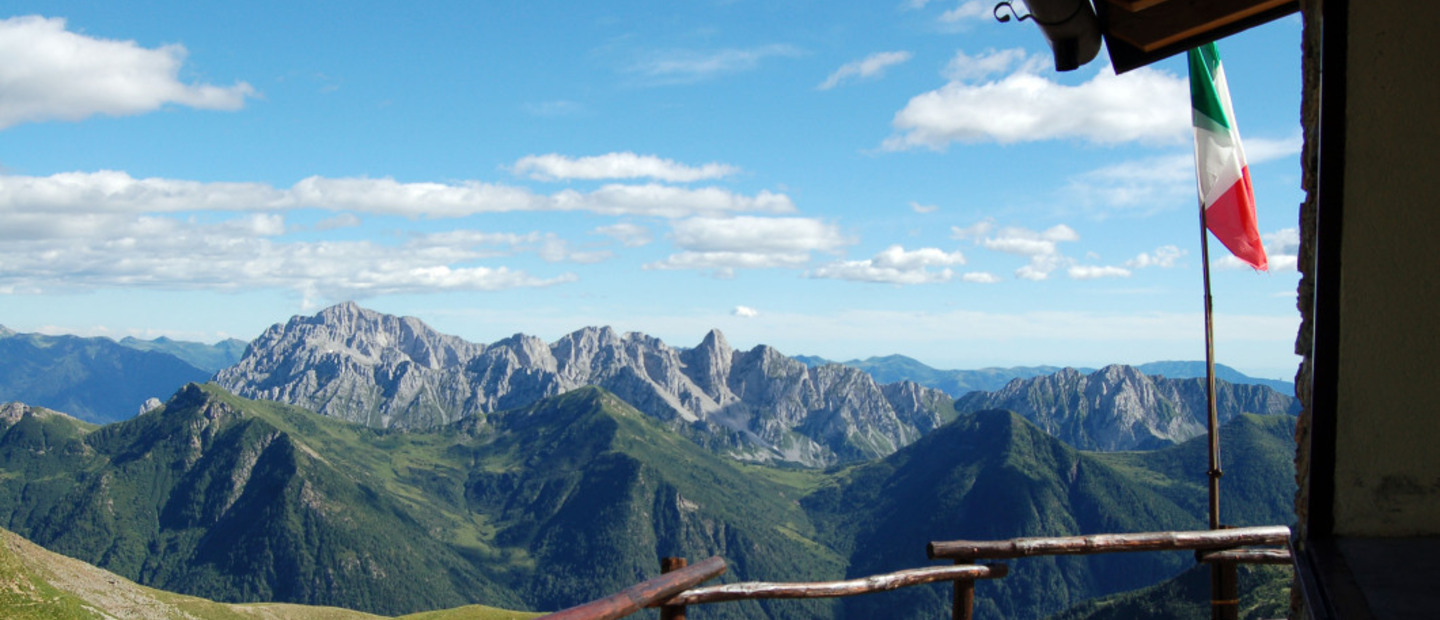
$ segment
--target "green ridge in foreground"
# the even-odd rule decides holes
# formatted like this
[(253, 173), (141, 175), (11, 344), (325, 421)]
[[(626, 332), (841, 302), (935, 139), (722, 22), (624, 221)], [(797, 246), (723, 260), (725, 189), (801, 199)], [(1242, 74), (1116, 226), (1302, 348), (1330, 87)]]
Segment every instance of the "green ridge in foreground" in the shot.
[[(191, 618), (198, 620), (371, 620), (385, 617), (346, 609), (285, 604), (226, 604), (141, 586), (103, 569), (46, 550), (7, 530), (0, 529), (0, 617), (15, 620), (85, 620), (116, 617), (143, 619)], [(402, 620), (511, 620), (529, 618), (540, 615), (474, 605), (402, 616)]]

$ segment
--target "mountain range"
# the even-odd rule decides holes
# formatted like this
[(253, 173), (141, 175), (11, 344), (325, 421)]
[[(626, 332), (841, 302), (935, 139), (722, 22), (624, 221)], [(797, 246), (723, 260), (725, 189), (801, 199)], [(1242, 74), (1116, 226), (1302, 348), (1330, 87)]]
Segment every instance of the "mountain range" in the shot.
[(188, 382), (206, 380), (213, 372), (195, 366), (169, 353), (126, 346), (104, 337), (53, 336), (31, 333), (19, 333), (0, 327), (0, 402), (19, 401), (66, 412), (91, 422), (102, 423), (124, 420), (134, 416), (144, 407), (147, 400), (164, 398)]
[[(714, 330), (695, 348), (675, 348), (643, 334), (585, 327), (551, 344), (520, 334), (486, 346), (438, 333), (419, 321), (343, 304), (271, 327), (208, 384), (162, 384), (180, 379), (137, 370), (176, 364), (203, 377), (210, 373), (177, 357), (237, 356), (235, 343), (119, 342), (0, 331), (17, 355), (0, 357), (0, 385), (50, 385), (45, 397), (68, 405), (128, 398), (130, 411), (101, 426), (57, 412), (46, 404), (0, 404), (0, 524), (33, 541), (145, 585), (226, 602), (283, 601), (395, 614), (481, 603), (515, 609), (556, 609), (599, 597), (654, 575), (658, 556), (725, 557), (731, 568), (723, 580), (813, 581), (862, 576), (925, 565), (923, 550), (929, 540), (1203, 528), (1205, 505), (1202, 381), (1151, 375), (1129, 366), (1017, 374), (995, 389), (971, 391), (958, 399), (909, 379), (881, 382), (860, 368), (788, 357), (765, 345), (737, 352)], [(1234, 525), (1286, 523), (1291, 519), (1294, 400), (1267, 387), (1217, 382), (1225, 457), (1225, 522)], [(1038, 618), (1087, 599), (1151, 586), (1194, 563), (1187, 554), (1022, 559), (1007, 578), (978, 585), (980, 618)], [(731, 603), (691, 609), (695, 618), (923, 618), (947, 613), (949, 586), (935, 585), (852, 599)], [(170, 398), (138, 409), (120, 388), (81, 390), (98, 375)], [(1126, 605), (1157, 606), (1139, 593)]]
[[(1050, 375), (1014, 380), (994, 392), (970, 392), (956, 401), (955, 407), (960, 413), (996, 408), (1016, 412), (1068, 444), (1081, 449), (1110, 451), (1148, 449), (1177, 443), (1206, 433), (1208, 402), (1204, 378), (1176, 379), (1147, 375), (1134, 366), (1112, 365), (1088, 374), (1067, 368)], [(1223, 423), (1243, 413), (1299, 415), (1299, 402), (1264, 385), (1238, 385), (1217, 379), (1216, 401), (1217, 417)]]
[[(701, 444), (743, 461), (794, 463), (813, 467), (865, 461), (889, 455), (955, 417), (956, 412), (990, 408), (1011, 408), (1079, 447), (1116, 450), (1154, 447), (1187, 439), (1203, 431), (1205, 415), (1195, 404), (1197, 380), (1152, 379), (1129, 367), (1113, 366), (1086, 377), (1071, 369), (1012, 381), (996, 392), (971, 392), (955, 403), (942, 391), (907, 380), (883, 384), (860, 369), (833, 363), (814, 367), (762, 344), (747, 351), (734, 351), (719, 331), (711, 331), (696, 348), (677, 349), (651, 336), (592, 327), (573, 332), (550, 344), (522, 333), (486, 346), (436, 332), (417, 319), (380, 314), (348, 302), (273, 326), (252, 342), (241, 361), (217, 373), (216, 381), (231, 392), (250, 398), (275, 400), (377, 428), (428, 429), (461, 419), (519, 407), (584, 386), (601, 386), (638, 409)], [(1293, 413), (1294, 400), (1264, 387), (1221, 383), (1219, 388), (1223, 419), (1242, 413)], [(1040, 413), (1060, 387), (1054, 381), (1077, 383), (1084, 397), (1059, 415), (1074, 427), (1063, 429)]]
[[(1148, 452), (1088, 453), (1074, 450), (1012, 412), (988, 411), (965, 415), (884, 459), (826, 472), (745, 464), (716, 455), (600, 388), (582, 388), (514, 410), (470, 417), (431, 431), (373, 429), (272, 402), (244, 400), (215, 386), (191, 385), (177, 392), (164, 406), (130, 420), (98, 427), (46, 410), (10, 403), (0, 416), (0, 519), (25, 538), (143, 584), (227, 602), (267, 600), (341, 606), (387, 615), (476, 603), (512, 608), (556, 609), (603, 596), (654, 574), (658, 556), (725, 557), (731, 566), (725, 580), (816, 581), (922, 566), (928, 540), (1204, 527), (1203, 440)], [(1009, 578), (981, 584), (979, 618), (1039, 617), (1089, 597), (1145, 586), (1180, 571), (1188, 558), (1149, 554), (1134, 558), (1040, 558), (1017, 562)], [(1234, 525), (1287, 522), (1293, 485), (1289, 417), (1241, 415), (1224, 428), (1224, 442), (1247, 457), (1227, 465), (1227, 504)], [(948, 588), (924, 587), (844, 600), (729, 603), (692, 610), (696, 618), (933, 617), (949, 607)]]
[[(1014, 379), (1025, 379), (1056, 373), (1065, 367), (1051, 366), (992, 367), (973, 370), (947, 370), (937, 369), (904, 355), (881, 356), (837, 362), (816, 356), (799, 355), (794, 357), (812, 367), (836, 363), (866, 371), (879, 382), (912, 381), (925, 386), (941, 390), (954, 397), (959, 397), (974, 391), (997, 391)], [(1202, 378), (1206, 376), (1205, 362), (1200, 361), (1161, 361), (1141, 364), (1134, 367), (1144, 374), (1174, 378)], [(1267, 386), (1285, 395), (1294, 395), (1294, 384), (1286, 381), (1252, 377), (1223, 364), (1215, 364), (1216, 378), (1234, 384)], [(1073, 368), (1080, 374), (1094, 373), (1094, 368)]]
[(637, 333), (620, 334), (607, 327), (580, 329), (550, 344), (523, 333), (485, 346), (436, 332), (417, 319), (380, 314), (352, 304), (332, 306), (311, 317), (296, 317), (265, 330), (236, 365), (219, 371), (215, 380), (229, 391), (250, 398), (276, 400), (376, 428), (429, 429), (465, 418), (523, 406), (585, 386), (601, 386), (646, 414), (719, 451), (743, 460), (792, 462), (814, 467), (883, 457), (955, 417), (950, 398), (942, 392), (905, 381), (881, 385), (864, 371), (837, 365), (812, 368), (763, 344), (748, 351), (734, 351), (719, 331), (711, 331), (696, 348), (676, 349), (653, 337)]

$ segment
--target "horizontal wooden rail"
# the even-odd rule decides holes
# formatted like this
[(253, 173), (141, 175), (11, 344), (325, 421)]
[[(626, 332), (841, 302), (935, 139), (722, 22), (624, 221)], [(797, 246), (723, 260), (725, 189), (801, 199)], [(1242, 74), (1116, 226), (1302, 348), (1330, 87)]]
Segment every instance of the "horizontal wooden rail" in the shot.
[(829, 582), (796, 583), (748, 582), (703, 587), (687, 590), (669, 599), (656, 602), (651, 606), (670, 605), (687, 605), (753, 599), (777, 599), (832, 598), (882, 592), (931, 582), (1000, 578), (1008, 575), (1008, 567), (1003, 564), (961, 565), (912, 569), (855, 579)]
[(1001, 559), (1050, 555), (1064, 555), (1146, 551), (1223, 549), (1252, 545), (1274, 545), (1286, 543), (1290, 534), (1287, 526), (1261, 526), (1230, 529), (1112, 534), (1084, 536), (1020, 538), (997, 541), (937, 541), (929, 543), (926, 550), (930, 558), (972, 561), (980, 559)]
[(722, 574), (727, 569), (723, 558), (715, 556), (681, 569), (661, 575), (629, 587), (614, 595), (543, 616), (540, 620), (615, 620), (632, 614), (643, 608), (665, 600), (702, 582)]
[(1292, 557), (1289, 549), (1230, 549), (1226, 550), (1197, 552), (1197, 561), (1211, 563), (1218, 562), (1230, 562), (1240, 564), (1264, 564), (1287, 565), (1292, 564)]

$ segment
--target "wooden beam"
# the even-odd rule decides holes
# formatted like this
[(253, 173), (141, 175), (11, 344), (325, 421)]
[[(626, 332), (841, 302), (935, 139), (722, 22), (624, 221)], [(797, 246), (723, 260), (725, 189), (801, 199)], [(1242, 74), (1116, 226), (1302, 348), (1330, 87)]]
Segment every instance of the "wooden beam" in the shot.
[(1167, 0), (1108, 0), (1109, 4), (1130, 12), (1134, 12), (1148, 9)]
[(1254, 545), (1284, 545), (1291, 533), (1287, 526), (1263, 526), (1217, 530), (1154, 532), (1123, 534), (1108, 534), (1085, 536), (1021, 538), (997, 541), (939, 541), (928, 543), (927, 552), (931, 559), (960, 559), (972, 561), (979, 559), (999, 559), (1046, 555), (1064, 555), (1169, 550), (1221, 549)]
[(972, 565), (968, 564), (904, 570), (892, 573), (842, 581), (807, 583), (746, 582), (691, 589), (651, 605), (690, 605), (728, 601), (759, 599), (780, 599), (834, 598), (887, 591), (910, 586), (942, 581), (1002, 578), (1009, 573), (1005, 564)]
[(1227, 562), (1231, 563), (1289, 565), (1293, 562), (1289, 549), (1231, 549), (1229, 550), (1209, 551), (1197, 553), (1197, 560), (1201, 562)]
[(632, 614), (647, 606), (652, 606), (671, 598), (676, 594), (723, 573), (727, 567), (722, 557), (715, 556), (689, 566), (670, 572), (629, 587), (611, 596), (543, 616), (540, 620), (615, 620)]
[(1111, 5), (1121, 9), (1107, 12), (1107, 21), (1104, 25), (1104, 36), (1120, 39), (1143, 52), (1152, 52), (1187, 39), (1199, 37), (1207, 33), (1290, 4), (1294, 4), (1294, 0), (1169, 0), (1153, 4), (1138, 10), (1128, 8), (1132, 3), (1114, 0), (1108, 0)]

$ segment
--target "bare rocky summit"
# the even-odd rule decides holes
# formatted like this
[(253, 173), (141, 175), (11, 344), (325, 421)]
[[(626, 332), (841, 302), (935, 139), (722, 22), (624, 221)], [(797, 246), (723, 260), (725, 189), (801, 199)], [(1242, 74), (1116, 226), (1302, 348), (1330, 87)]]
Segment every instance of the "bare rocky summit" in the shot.
[(429, 429), (467, 417), (514, 409), (587, 385), (599, 386), (706, 445), (746, 460), (796, 462), (814, 467), (886, 456), (954, 417), (950, 399), (943, 392), (908, 382), (880, 385), (866, 372), (839, 365), (811, 367), (766, 345), (735, 352), (718, 330), (709, 332), (695, 348), (678, 349), (640, 332), (621, 334), (608, 327), (586, 327), (549, 344), (522, 333), (485, 346), (433, 331), (417, 318), (386, 315), (346, 303), (272, 327), (251, 343), (240, 363), (217, 373), (216, 382), (242, 397), (280, 401), (376, 428)]
[[(958, 399), (954, 408), (963, 413), (991, 409), (1014, 411), (1068, 444), (1083, 450), (1145, 450), (1177, 443), (1206, 433), (1207, 404), (1204, 378), (1173, 379), (1144, 374), (1133, 366), (1111, 365), (1089, 374), (1068, 368), (1050, 375), (1015, 380), (994, 392), (973, 392)], [(1297, 414), (1297, 400), (1266, 386), (1233, 384), (1217, 379), (1217, 416), (1222, 424), (1243, 413), (1264, 414)]]

